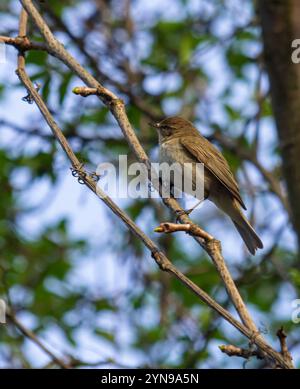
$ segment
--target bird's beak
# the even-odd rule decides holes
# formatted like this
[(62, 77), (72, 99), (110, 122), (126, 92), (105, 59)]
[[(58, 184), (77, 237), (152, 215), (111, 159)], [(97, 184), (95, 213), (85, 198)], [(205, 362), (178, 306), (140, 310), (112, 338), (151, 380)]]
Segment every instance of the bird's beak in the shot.
[(159, 129), (160, 125), (160, 123), (151, 122), (147, 123), (150, 124), (148, 125), (154, 128)]

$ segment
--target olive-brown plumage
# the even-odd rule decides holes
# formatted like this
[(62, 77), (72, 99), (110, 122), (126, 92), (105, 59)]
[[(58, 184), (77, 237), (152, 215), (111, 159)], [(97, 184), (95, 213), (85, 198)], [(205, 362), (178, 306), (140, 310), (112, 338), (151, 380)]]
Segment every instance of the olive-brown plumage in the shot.
[[(160, 162), (165, 162), (169, 163), (178, 162), (181, 164), (189, 162), (204, 164), (204, 187), (205, 197), (214, 202), (216, 206), (226, 213), (232, 220), (234, 224), (244, 241), (250, 252), (254, 255), (257, 248), (262, 248), (263, 245), (260, 239), (242, 212), (241, 208), (247, 209), (241, 197), (238, 185), (225, 158), (208, 140), (201, 135), (191, 122), (179, 117), (169, 117), (158, 123), (154, 124), (158, 131), (159, 136), (160, 156)], [(195, 177), (192, 172), (193, 182)]]

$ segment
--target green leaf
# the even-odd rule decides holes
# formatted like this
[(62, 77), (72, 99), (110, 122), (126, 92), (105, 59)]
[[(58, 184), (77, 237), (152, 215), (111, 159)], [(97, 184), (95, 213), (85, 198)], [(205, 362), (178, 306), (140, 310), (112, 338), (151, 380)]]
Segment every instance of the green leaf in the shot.
[(62, 75), (63, 79), (59, 87), (59, 104), (62, 105), (65, 97), (66, 95), (67, 89), (71, 81), (73, 76), (72, 72), (67, 72)]
[(47, 102), (49, 97), (50, 91), (51, 78), (49, 74), (47, 74), (44, 79), (43, 81), (42, 88), (42, 95), (43, 99)]
[(38, 51), (30, 50), (26, 57), (26, 63), (29, 64), (34, 64), (40, 66), (46, 66), (47, 59), (48, 55), (48, 53), (43, 51)]
[(101, 337), (110, 342), (115, 342), (115, 335), (112, 333), (102, 329), (98, 328), (96, 328), (95, 331), (96, 334)]

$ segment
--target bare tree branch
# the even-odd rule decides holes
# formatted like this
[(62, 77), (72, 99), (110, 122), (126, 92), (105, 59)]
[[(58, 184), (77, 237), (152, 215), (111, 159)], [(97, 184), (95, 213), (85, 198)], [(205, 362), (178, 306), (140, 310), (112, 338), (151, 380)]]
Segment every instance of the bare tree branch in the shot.
[(219, 347), (222, 352), (231, 357), (234, 356), (241, 357), (247, 359), (254, 356), (260, 359), (264, 358), (261, 355), (258, 350), (245, 349), (243, 348), (237, 347), (233, 345), (221, 345)]
[(24, 51), (33, 50), (48, 51), (47, 47), (43, 44), (38, 43), (36, 42), (32, 42), (25, 36), (19, 36), (15, 38), (13, 38), (5, 36), (0, 36), (0, 42), (9, 45), (16, 47), (19, 50)]
[(277, 335), (279, 339), (281, 348), (281, 353), (285, 359), (286, 361), (290, 360), (292, 364), (293, 357), (292, 359), (292, 357), (287, 346), (286, 340), (287, 336), (282, 326), (277, 332)]
[(177, 224), (175, 223), (165, 222), (160, 224), (160, 226), (154, 229), (154, 232), (163, 233), (170, 233), (179, 231), (183, 231), (190, 234), (190, 235), (197, 236), (209, 242), (214, 240), (214, 238), (209, 234), (198, 226), (194, 224)]
[(14, 314), (11, 309), (8, 309), (7, 314), (7, 316), (9, 319), (24, 336), (29, 339), (34, 343), (50, 357), (53, 362), (59, 366), (64, 369), (66, 369), (70, 368), (69, 364), (60, 358), (57, 357), (36, 335), (36, 334), (24, 326), (17, 318)]

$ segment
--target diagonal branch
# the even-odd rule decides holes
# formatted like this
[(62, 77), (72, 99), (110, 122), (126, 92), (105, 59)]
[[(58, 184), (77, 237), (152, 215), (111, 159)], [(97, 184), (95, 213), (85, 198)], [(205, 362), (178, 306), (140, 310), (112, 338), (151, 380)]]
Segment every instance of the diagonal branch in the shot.
[(36, 334), (27, 328), (20, 322), (10, 308), (7, 312), (7, 316), (8, 318), (20, 332), (38, 346), (44, 353), (48, 355), (55, 364), (64, 369), (68, 369), (70, 366), (63, 360), (57, 357), (36, 335)]

